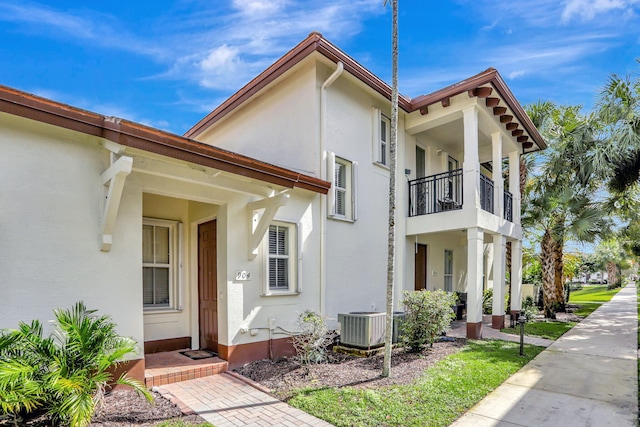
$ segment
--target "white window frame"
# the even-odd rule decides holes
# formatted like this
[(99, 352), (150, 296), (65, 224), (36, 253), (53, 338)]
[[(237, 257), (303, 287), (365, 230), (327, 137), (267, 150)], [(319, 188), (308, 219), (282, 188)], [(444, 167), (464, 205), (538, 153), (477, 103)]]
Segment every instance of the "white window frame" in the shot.
[(388, 169), (390, 166), (390, 151), (391, 129), (391, 119), (381, 112), (379, 108), (374, 107), (373, 110), (372, 137), (373, 153), (373, 163)]
[[(453, 292), (454, 288), (453, 278), (454, 264), (454, 250), (444, 249), (444, 257), (443, 276), (444, 280), (443, 285), (444, 290), (448, 292)], [(448, 263), (447, 260), (449, 254), (450, 256), (450, 272), (447, 272)], [(447, 289), (447, 279), (451, 280), (450, 281), (450, 289)]]
[[(329, 152), (327, 158), (328, 166), (327, 164), (328, 175), (332, 183), (332, 187), (328, 194), (328, 216), (333, 219), (343, 220), (352, 222), (357, 220), (357, 175), (358, 163), (335, 155), (335, 153)], [(338, 169), (337, 165), (344, 167), (345, 173), (346, 183), (344, 187), (338, 186), (336, 180), (336, 172)], [(339, 205), (338, 200), (340, 194), (344, 194), (344, 212), (338, 212)]]
[[(181, 289), (180, 270), (180, 246), (182, 230), (182, 224), (176, 221), (144, 217), (142, 223), (143, 227), (146, 226), (163, 227), (168, 228), (169, 234), (169, 264), (164, 264), (142, 262), (142, 267), (167, 267), (169, 271), (168, 276), (169, 281), (168, 288), (169, 301), (168, 305), (145, 305), (143, 300), (143, 310), (147, 313), (152, 312), (173, 311), (182, 310), (180, 294)], [(142, 243), (144, 246), (144, 238)], [(144, 282), (142, 286), (144, 290)]]
[[(264, 239), (265, 269), (264, 296), (295, 295), (300, 294), (300, 266), (301, 260), (300, 243), (299, 239), (300, 233), (300, 227), (299, 223), (278, 220), (270, 223), (270, 224)], [(270, 262), (271, 258), (284, 259), (288, 260), (287, 266), (288, 284), (288, 288), (272, 288), (270, 281)], [(283, 227), (287, 229), (287, 234), (288, 254), (271, 254), (270, 249), (269, 241), (271, 228), (274, 227)]]

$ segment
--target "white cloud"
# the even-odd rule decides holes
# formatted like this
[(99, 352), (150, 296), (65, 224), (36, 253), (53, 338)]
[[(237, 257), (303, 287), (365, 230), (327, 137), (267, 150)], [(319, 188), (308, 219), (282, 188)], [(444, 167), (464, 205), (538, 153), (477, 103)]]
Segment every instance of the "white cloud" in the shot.
[(568, 22), (575, 16), (587, 21), (593, 20), (596, 16), (600, 16), (615, 11), (621, 11), (628, 16), (635, 14), (632, 8), (640, 3), (638, 0), (567, 0), (564, 4), (564, 8), (562, 12), (562, 18), (564, 22)]
[(257, 16), (272, 16), (283, 9), (287, 2), (283, 0), (233, 0), (232, 5), (244, 15)]
[(526, 70), (516, 70), (511, 72), (507, 75), (508, 79), (512, 79), (511, 80), (523, 77), (524, 76), (528, 73), (527, 72)]
[(388, 12), (380, 0), (328, 0), (321, 2), (302, 0), (228, 0), (225, 4), (203, 0), (191, 0), (190, 7), (181, 9), (179, 17), (173, 13), (148, 24), (154, 31), (133, 27), (118, 17), (85, 9), (63, 9), (30, 1), (15, 4), (4, 0), (0, 0), (0, 22), (11, 22), (30, 32), (68, 40), (74, 43), (132, 52), (149, 57), (166, 66), (166, 71), (148, 78), (165, 78), (195, 82), (205, 88), (236, 90), (313, 31), (319, 31), (336, 42), (347, 39), (361, 31), (364, 20), (374, 15)]
[(234, 77), (246, 67), (246, 66), (239, 57), (239, 52), (237, 48), (230, 48), (225, 44), (217, 48), (211, 50), (208, 55), (197, 64), (201, 74), (200, 83), (203, 86), (208, 88), (223, 89), (227, 87), (229, 80), (233, 81)]
[(386, 11), (379, 0), (330, 0), (322, 2), (313, 2), (286, 0), (232, 0), (232, 12), (220, 17), (204, 12), (191, 16), (186, 26), (182, 21), (176, 24), (177, 34), (174, 43), (190, 49), (177, 48), (172, 68), (161, 77), (176, 78), (187, 77), (207, 88), (231, 90), (239, 88), (313, 31), (319, 31), (328, 38), (339, 42), (361, 31), (363, 21), (369, 17)]
[(11, 22), (22, 26), (32, 32), (48, 35), (57, 38), (66, 38), (76, 43), (87, 41), (91, 42), (92, 46), (98, 46), (111, 48), (153, 56), (162, 56), (166, 54), (164, 48), (154, 42), (147, 42), (135, 36), (125, 29), (120, 27), (117, 20), (111, 16), (97, 13), (68, 11), (63, 12), (41, 4), (28, 2), (17, 4), (8, 3), (0, 0), (0, 22)]
[(93, 25), (79, 17), (56, 11), (48, 7), (26, 3), (15, 4), (0, 2), (0, 20), (7, 22), (20, 22), (34, 24), (41, 27), (52, 27), (60, 31), (71, 34), (77, 37), (86, 38), (91, 38), (95, 36), (93, 29)]

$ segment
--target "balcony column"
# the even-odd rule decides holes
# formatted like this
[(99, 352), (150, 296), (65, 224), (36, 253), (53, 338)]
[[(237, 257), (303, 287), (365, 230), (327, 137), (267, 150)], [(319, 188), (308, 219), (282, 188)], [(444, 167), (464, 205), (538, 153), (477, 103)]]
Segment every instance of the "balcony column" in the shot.
[(511, 315), (517, 319), (522, 307), (522, 241), (516, 240), (511, 242), (512, 253), (511, 258)]
[(509, 153), (509, 190), (512, 194), (513, 197), (512, 202), (512, 215), (514, 224), (520, 224), (521, 212), (520, 176), (520, 170), (519, 151), (513, 151)]
[(477, 227), (472, 227), (467, 230), (467, 338), (474, 339), (480, 339), (482, 336), (482, 310), (483, 288), (483, 265), (484, 243), (484, 233), (482, 229)]
[(480, 169), (478, 143), (478, 112), (475, 107), (470, 107), (463, 110), (464, 136), (463, 184), (463, 200), (464, 208), (471, 208), (480, 209), (480, 196), (479, 191)]
[(504, 307), (505, 293), (505, 266), (506, 244), (506, 236), (498, 234), (493, 236), (493, 249), (494, 253), (493, 262), (493, 295), (492, 318), (492, 329), (502, 329), (504, 325), (505, 305)]
[(492, 141), (492, 160), (493, 170), (494, 192), (494, 211), (493, 213), (501, 218), (504, 218), (504, 209), (503, 205), (504, 201), (504, 183), (502, 171), (502, 135), (500, 132), (491, 133)]

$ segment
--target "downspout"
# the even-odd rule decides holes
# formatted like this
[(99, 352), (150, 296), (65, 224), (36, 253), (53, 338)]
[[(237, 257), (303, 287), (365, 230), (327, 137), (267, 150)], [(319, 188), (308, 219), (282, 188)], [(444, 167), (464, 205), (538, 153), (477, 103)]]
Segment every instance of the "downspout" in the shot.
[[(320, 99), (320, 178), (329, 181), (334, 180), (326, 177), (327, 164), (325, 147), (326, 143), (326, 92), (329, 86), (342, 74), (344, 67), (342, 62), (338, 62), (335, 70), (321, 86)], [(327, 210), (327, 195), (321, 195), (320, 234), (320, 293), (319, 298), (320, 314), (325, 316), (326, 312), (326, 232)]]

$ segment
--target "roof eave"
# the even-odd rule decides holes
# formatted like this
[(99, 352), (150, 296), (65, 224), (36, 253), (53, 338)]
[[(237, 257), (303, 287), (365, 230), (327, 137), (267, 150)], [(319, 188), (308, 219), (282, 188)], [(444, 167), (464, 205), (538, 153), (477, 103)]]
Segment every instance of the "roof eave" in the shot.
[(524, 127), (540, 150), (547, 148), (547, 145), (528, 115), (521, 106), (496, 69), (490, 68), (481, 73), (427, 95), (422, 95), (411, 100), (410, 112), (416, 111), (423, 107), (431, 105), (453, 96), (475, 89), (487, 84), (491, 84), (499, 93)]
[(326, 195), (331, 185), (326, 181), (254, 159), (167, 132), (122, 119), (104, 116), (43, 98), (0, 85), (0, 112), (3, 112), (109, 140), (122, 145), (162, 155), (246, 177), (290, 188), (301, 188)]

